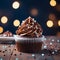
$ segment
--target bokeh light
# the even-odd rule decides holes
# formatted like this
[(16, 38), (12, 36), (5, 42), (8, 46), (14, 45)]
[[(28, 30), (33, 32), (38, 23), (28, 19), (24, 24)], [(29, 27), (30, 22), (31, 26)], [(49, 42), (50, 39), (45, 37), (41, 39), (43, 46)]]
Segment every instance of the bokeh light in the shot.
[(52, 20), (56, 20), (56, 18), (55, 14), (51, 13), (50, 15), (49, 13), (49, 19)]
[(4, 17), (1, 17), (1, 21), (3, 24), (7, 23), (8, 19), (6, 16), (2, 16)]
[(53, 27), (53, 21), (49, 20), (48, 20), (46, 24), (48, 25), (46, 26), (50, 28), (51, 27)]
[(57, 4), (56, 6), (56, 10), (60, 12), (60, 4)]
[(60, 32), (59, 30), (56, 34), (56, 36), (60, 37)]
[(34, 8), (32, 10), (31, 8), (30, 14), (33, 16), (37, 16), (38, 14), (38, 9)]
[(3, 27), (0, 26), (0, 33), (3, 33)]
[(56, 3), (57, 4), (55, 0), (51, 0), (50, 3), (50, 5), (54, 7), (55, 5), (56, 7)]
[(13, 24), (16, 28), (17, 27), (20, 25), (20, 21), (16, 19), (17, 20), (14, 20)]
[(58, 26), (60, 26), (60, 19), (58, 22)]
[(12, 6), (14, 9), (18, 9), (20, 7), (20, 3), (18, 1), (14, 1), (16, 2), (13, 2)]

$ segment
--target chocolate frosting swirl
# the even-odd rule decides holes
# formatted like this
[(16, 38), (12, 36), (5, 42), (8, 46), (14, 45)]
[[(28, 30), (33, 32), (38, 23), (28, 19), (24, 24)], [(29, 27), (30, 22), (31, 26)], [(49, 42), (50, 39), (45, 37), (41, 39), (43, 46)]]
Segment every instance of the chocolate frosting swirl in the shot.
[(19, 36), (31, 37), (38, 37), (42, 36), (42, 33), (43, 31), (40, 25), (40, 24), (37, 23), (34, 19), (35, 18), (28, 17), (27, 19), (22, 22), (21, 26), (19, 26), (16, 32), (16, 34), (21, 35)]

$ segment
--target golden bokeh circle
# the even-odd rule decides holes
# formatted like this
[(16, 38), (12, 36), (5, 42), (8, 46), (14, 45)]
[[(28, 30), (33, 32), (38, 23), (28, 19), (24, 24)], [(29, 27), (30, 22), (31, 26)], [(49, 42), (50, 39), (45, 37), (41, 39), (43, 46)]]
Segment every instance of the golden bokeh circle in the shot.
[(48, 20), (46, 24), (47, 24), (47, 27), (51, 28), (49, 27), (53, 27), (54, 23), (53, 25), (53, 21), (49, 20)]
[(54, 7), (55, 5), (56, 7), (56, 3), (57, 4), (55, 0), (51, 0), (50, 3), (50, 5)]
[(18, 1), (14, 1), (16, 2), (13, 2), (12, 6), (14, 9), (18, 9), (20, 7), (20, 3)]
[(13, 24), (16, 28), (17, 27), (20, 25), (20, 21), (16, 19), (17, 20), (14, 20)]
[(1, 18), (1, 22), (4, 24), (7, 23), (8, 19), (6, 16), (2, 16)]
[(3, 27), (0, 26), (0, 33), (3, 33), (3, 29), (4, 31)]
[(60, 26), (60, 19), (58, 22), (58, 26)]

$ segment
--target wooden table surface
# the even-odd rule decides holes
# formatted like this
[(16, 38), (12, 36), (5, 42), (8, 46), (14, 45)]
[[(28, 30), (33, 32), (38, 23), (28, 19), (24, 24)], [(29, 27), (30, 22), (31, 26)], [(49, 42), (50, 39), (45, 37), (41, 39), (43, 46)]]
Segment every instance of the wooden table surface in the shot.
[(37, 59), (42, 60), (44, 60), (45, 57), (47, 57), (47, 60), (60, 60), (60, 54), (58, 55), (47, 56), (47, 55), (44, 56), (43, 54), (39, 55), (40, 54), (36, 55), (36, 59), (34, 56), (34, 54), (30, 54), (19, 52), (17, 50), (15, 45), (6, 45), (2, 44), (4, 45), (0, 44), (0, 60), (39, 60)]

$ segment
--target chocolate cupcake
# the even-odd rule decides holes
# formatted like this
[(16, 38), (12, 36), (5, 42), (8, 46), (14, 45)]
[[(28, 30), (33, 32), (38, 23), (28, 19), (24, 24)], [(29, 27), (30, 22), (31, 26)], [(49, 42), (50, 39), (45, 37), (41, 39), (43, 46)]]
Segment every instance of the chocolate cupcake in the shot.
[(9, 31), (7, 31), (3, 33), (3, 36), (8, 37), (12, 37), (14, 35)]
[(9, 31), (7, 31), (2, 34), (0, 34), (0, 37), (13, 37), (13, 34)]
[(29, 17), (27, 19), (22, 22), (21, 26), (19, 26), (16, 32), (17, 36), (15, 36), (16, 43), (17, 49), (18, 51), (28, 53), (38, 53), (42, 48), (42, 43), (41, 39), (43, 30), (42, 29), (40, 25), (40, 24), (37, 23), (33, 18)]
[(14, 35), (9, 31), (8, 31), (4, 32), (4, 33), (0, 35), (0, 44), (15, 44), (15, 42)]

